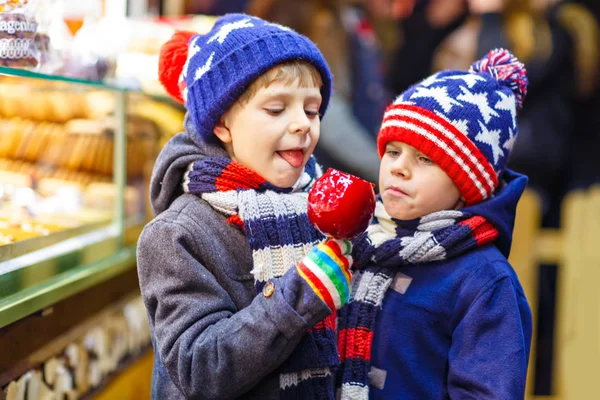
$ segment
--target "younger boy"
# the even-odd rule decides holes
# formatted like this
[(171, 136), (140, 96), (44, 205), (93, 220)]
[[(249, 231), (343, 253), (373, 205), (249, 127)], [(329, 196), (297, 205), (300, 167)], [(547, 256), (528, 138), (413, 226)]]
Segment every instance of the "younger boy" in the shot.
[(245, 15), (231, 14), (220, 18), (208, 35), (176, 34), (161, 50), (160, 79), (170, 93), (186, 104), (185, 132), (176, 135), (159, 154), (151, 182), (151, 204), (157, 217), (145, 227), (138, 244), (138, 269), (141, 292), (148, 311), (155, 357), (152, 388), (153, 399), (306, 398), (333, 399), (332, 368), (339, 362), (335, 340), (333, 312), (348, 300), (350, 242), (326, 241), (311, 225), (306, 215), (308, 189), (322, 172), (311, 156), (320, 135), (320, 116), (326, 109), (331, 92), (331, 75), (324, 59), (313, 43), (290, 29)]
[(516, 116), (526, 92), (527, 80), (524, 66), (506, 50), (493, 50), (468, 71), (443, 71), (408, 89), (386, 111), (378, 137), (378, 146), (381, 159), (380, 190), (374, 221), (365, 234), (354, 241), (353, 257), (360, 271), (354, 274), (350, 302), (339, 313), (339, 347), (343, 365), (339, 373), (341, 399), (523, 399), (532, 330), (531, 312), (517, 276), (508, 262), (516, 205), (526, 185), (527, 178), (506, 169), (506, 162), (517, 135)]

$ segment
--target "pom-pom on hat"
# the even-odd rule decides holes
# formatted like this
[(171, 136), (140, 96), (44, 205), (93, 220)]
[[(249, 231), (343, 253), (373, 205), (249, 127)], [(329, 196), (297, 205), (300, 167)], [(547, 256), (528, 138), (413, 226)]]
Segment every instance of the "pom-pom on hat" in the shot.
[(504, 170), (517, 135), (517, 113), (521, 109), (526, 92), (528, 82), (524, 65), (506, 49), (494, 49), (483, 58), (472, 65), (469, 71), (446, 70), (435, 74), (406, 90), (387, 108), (377, 140), (379, 153), (382, 158), (387, 142), (398, 141), (415, 147), (443, 169), (458, 187), (467, 205), (475, 204), (490, 197), (498, 185), (498, 178)]
[(161, 49), (159, 60), (159, 79), (169, 94), (176, 100), (185, 104), (191, 121), (195, 129), (204, 140), (214, 137), (213, 128), (222, 116), (238, 99), (243, 92), (260, 76), (273, 67), (286, 61), (301, 60), (312, 64), (320, 73), (323, 83), (321, 90), (322, 102), (320, 109), (321, 116), (325, 111), (331, 95), (332, 85), (332, 77), (327, 64), (321, 53), (313, 42), (289, 28), (244, 14), (228, 14), (219, 18), (208, 34), (196, 34), (189, 32), (177, 32)]

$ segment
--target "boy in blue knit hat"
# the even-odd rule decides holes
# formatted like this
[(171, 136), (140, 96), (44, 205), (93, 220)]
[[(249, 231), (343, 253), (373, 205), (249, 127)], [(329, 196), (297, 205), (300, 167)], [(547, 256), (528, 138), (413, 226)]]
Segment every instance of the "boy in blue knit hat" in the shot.
[(339, 346), (342, 363), (338, 383), (342, 399), (523, 399), (532, 331), (531, 312), (518, 278), (507, 260), (510, 249), (517, 202), (526, 186), (527, 178), (505, 168), (517, 134), (516, 116), (526, 93), (527, 80), (524, 66), (505, 49), (493, 50), (468, 71), (442, 71), (415, 85), (399, 96), (386, 110), (377, 140), (381, 159), (379, 196), (374, 220), (365, 233), (354, 241), (353, 257), (358, 271), (354, 273), (350, 302), (338, 313)]
[(339, 361), (335, 339), (335, 312), (349, 297), (351, 242), (327, 240), (313, 228), (307, 217), (307, 192), (321, 171), (311, 155), (319, 138), (320, 117), (326, 110), (331, 91), (331, 75), (324, 58), (312, 42), (288, 28), (240, 13), (220, 17), (207, 35), (179, 32), (161, 49), (160, 76), (167, 91), (186, 105), (185, 131), (169, 141), (157, 159), (151, 183), (151, 202), (156, 218), (146, 226), (138, 242), (138, 271), (142, 295), (148, 311), (155, 357), (152, 388), (153, 399), (179, 399), (280, 398), (333, 399), (333, 369)]

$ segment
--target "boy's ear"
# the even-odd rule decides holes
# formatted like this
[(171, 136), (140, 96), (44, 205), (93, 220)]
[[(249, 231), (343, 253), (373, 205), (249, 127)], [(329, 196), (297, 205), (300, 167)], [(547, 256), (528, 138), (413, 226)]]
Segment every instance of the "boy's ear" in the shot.
[(230, 143), (232, 142), (232, 138), (230, 130), (227, 128), (223, 120), (221, 119), (215, 126), (213, 129), (214, 134), (224, 143)]

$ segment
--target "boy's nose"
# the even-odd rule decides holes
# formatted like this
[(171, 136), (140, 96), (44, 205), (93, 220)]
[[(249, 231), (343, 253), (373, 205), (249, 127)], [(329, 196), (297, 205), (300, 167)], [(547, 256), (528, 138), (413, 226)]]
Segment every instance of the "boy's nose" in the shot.
[(294, 116), (293, 120), (289, 126), (289, 132), (296, 134), (305, 134), (309, 133), (311, 126), (310, 120), (303, 109), (302, 112), (297, 112)]
[(393, 163), (392, 166), (391, 171), (393, 175), (406, 179), (410, 179), (411, 175), (410, 167), (408, 157), (405, 153), (401, 153), (398, 157)]

